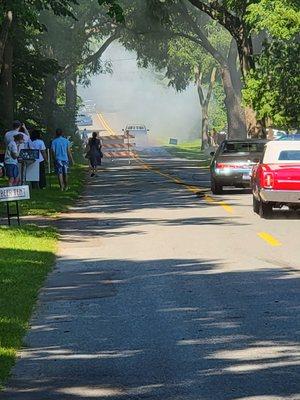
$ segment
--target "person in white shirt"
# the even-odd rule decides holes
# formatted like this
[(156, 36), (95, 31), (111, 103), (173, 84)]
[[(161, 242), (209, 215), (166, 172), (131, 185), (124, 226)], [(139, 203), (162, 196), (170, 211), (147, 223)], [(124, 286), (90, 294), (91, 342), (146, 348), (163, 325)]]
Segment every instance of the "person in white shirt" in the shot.
[(23, 148), (31, 148), (30, 142), (31, 144), (29, 133), (25, 125), (26, 124), (23, 124), (19, 121), (14, 121), (13, 123), (12, 130), (7, 132), (4, 137), (5, 146), (6, 145), (7, 145), (12, 141), (14, 140), (14, 136), (20, 133), (23, 137)]
[(45, 162), (47, 161), (47, 157), (46, 148), (45, 144), (41, 137), (42, 137), (42, 134), (40, 130), (33, 130), (30, 135), (31, 141), (31, 148), (39, 150), (39, 159), (36, 161), (39, 162), (39, 177), (38, 188), (42, 189), (46, 188), (46, 177)]
[(19, 178), (19, 170), (18, 161), (19, 151), (19, 147), (23, 142), (23, 135), (19, 133), (17, 133), (13, 138), (13, 140), (8, 143), (6, 149), (4, 161), (6, 177), (7, 176), (9, 180), (9, 186), (13, 186), (18, 185), (20, 181)]

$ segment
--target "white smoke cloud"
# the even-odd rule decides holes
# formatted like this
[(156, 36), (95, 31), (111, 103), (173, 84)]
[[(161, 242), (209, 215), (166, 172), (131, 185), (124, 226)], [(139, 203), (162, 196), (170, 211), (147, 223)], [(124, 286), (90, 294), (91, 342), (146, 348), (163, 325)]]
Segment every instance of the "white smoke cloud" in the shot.
[(114, 129), (120, 132), (127, 124), (134, 123), (145, 124), (153, 137), (160, 138), (174, 137), (183, 140), (199, 137), (200, 127), (200, 108), (196, 88), (191, 85), (186, 91), (179, 93), (158, 79), (157, 75), (150, 70), (138, 68), (135, 54), (126, 50), (119, 43), (113, 43), (106, 52), (103, 57), (112, 61), (113, 69), (113, 74), (103, 74), (92, 77), (90, 87), (79, 87), (79, 94), (84, 100), (91, 99), (97, 104), (97, 110), (105, 115)]

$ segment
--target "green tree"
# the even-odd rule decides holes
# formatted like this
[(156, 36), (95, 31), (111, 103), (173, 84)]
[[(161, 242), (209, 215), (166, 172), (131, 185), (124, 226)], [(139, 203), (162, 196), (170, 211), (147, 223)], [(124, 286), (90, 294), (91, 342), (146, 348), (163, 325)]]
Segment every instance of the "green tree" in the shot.
[(253, 105), (258, 114), (258, 117), (267, 119), (270, 124), (286, 129), (299, 128), (300, 124), (300, 107), (299, 100), (300, 78), (300, 63), (298, 62), (300, 51), (300, 42), (292, 41), (273, 40), (271, 43), (266, 43), (263, 52), (258, 57), (256, 69), (249, 73), (246, 80), (246, 88), (243, 90), (245, 102)]
[(246, 86), (244, 92), (244, 99), (246, 104), (252, 104), (260, 118), (266, 119), (268, 123), (287, 129), (294, 128), (298, 128), (300, 123), (300, 108), (298, 95), (300, 88), (300, 69), (299, 62), (300, 46), (299, 42), (300, 22), (300, 6), (298, 1), (292, 0), (274, 0), (272, 1), (262, 0), (256, 4), (251, 4), (248, 8), (247, 21), (252, 26), (254, 31), (258, 32), (262, 31), (266, 32), (265, 37), (265, 42), (259, 55), (255, 57), (255, 62), (256, 68), (251, 71), (246, 78)]
[[(211, 57), (218, 66), (225, 93), (225, 101), (228, 120), (228, 129), (232, 137), (246, 137), (246, 127), (244, 111), (241, 106), (241, 82), (236, 62), (237, 56), (235, 42), (230, 40), (230, 35), (222, 28), (201, 12), (195, 15), (179, 0), (174, 0), (163, 3), (157, 0), (148, 0), (143, 2), (135, 1), (134, 7), (129, 1), (129, 6), (123, 3), (126, 25), (126, 33), (121, 40), (126, 47), (136, 51), (139, 60), (146, 65), (147, 59), (160, 68), (165, 68), (165, 58), (157, 52), (157, 48), (166, 49), (169, 41), (179, 38), (183, 38), (202, 50)], [(200, 58), (197, 63), (202, 63)]]
[(38, 26), (38, 13), (44, 9), (51, 10), (57, 15), (73, 15), (70, 11), (70, 5), (76, 3), (76, 0), (2, 0), (0, 4), (0, 72), (2, 69), (4, 52), (12, 25), (18, 21), (22, 21), (23, 26)]
[[(264, 58), (258, 58), (254, 56), (253, 35), (262, 33), (286, 40), (292, 39), (295, 35), (299, 34), (300, 28), (300, 13), (299, 0), (209, 0), (177, 0), (183, 5), (189, 3), (192, 5), (191, 12), (196, 20), (196, 24), (201, 28), (201, 20), (198, 19), (198, 11), (204, 13), (217, 22), (229, 32), (236, 43), (238, 51), (240, 64), (240, 69), (245, 83), (249, 83), (248, 74), (252, 76), (251, 81), (253, 85), (253, 72), (260, 61), (263, 62)], [(149, 0), (152, 5), (153, 13), (162, 26), (167, 26), (173, 21), (167, 9), (169, 5), (174, 3), (173, 0)], [(254, 104), (248, 102), (248, 124), (252, 130), (257, 128), (262, 130), (262, 124), (257, 119), (253, 108)], [(108, 1), (113, 6), (116, 1)], [(248, 100), (252, 98), (248, 96)]]
[[(13, 91), (15, 85), (13, 81), (16, 76), (14, 70), (14, 66), (17, 62), (18, 54), (16, 50), (17, 47), (24, 49), (25, 54), (27, 51), (26, 45), (30, 47), (33, 44), (28, 45), (28, 38), (32, 38), (43, 28), (38, 21), (38, 16), (41, 10), (46, 9), (51, 10), (52, 13), (71, 16), (70, 7), (76, 0), (3, 0), (0, 4), (0, 82), (2, 98), (2, 106), (0, 110), (0, 125), (7, 126), (11, 124), (16, 106)], [(19, 25), (23, 27), (21, 35)]]
[[(41, 51), (44, 51), (45, 56), (55, 58), (60, 66), (60, 72), (54, 75), (50, 74), (47, 78), (45, 85), (43, 106), (45, 113), (45, 124), (49, 130), (53, 130), (61, 116), (65, 115), (64, 119), (69, 122), (69, 128), (74, 130), (76, 109), (77, 105), (77, 87), (78, 81), (87, 83), (90, 75), (103, 72), (109, 70), (110, 65), (102, 62), (101, 57), (104, 52), (111, 43), (119, 37), (118, 26), (112, 22), (105, 8), (99, 6), (98, 1), (94, 0), (90, 1), (86, 0), (70, 8), (75, 18), (71, 18), (58, 16), (54, 18), (49, 17), (49, 13), (41, 13), (40, 21), (46, 26), (46, 31), (41, 36), (38, 44)], [(62, 84), (64, 87), (64, 96), (65, 104), (59, 106), (57, 96), (58, 88), (62, 89)]]

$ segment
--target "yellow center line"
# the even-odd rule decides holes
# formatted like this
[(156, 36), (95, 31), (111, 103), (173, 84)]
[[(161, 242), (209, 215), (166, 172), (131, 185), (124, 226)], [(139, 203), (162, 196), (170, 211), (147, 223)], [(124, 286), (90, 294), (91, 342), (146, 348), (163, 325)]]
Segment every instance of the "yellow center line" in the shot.
[(261, 239), (268, 243), (270, 246), (275, 247), (282, 246), (282, 243), (280, 241), (270, 234), (266, 232), (259, 232), (258, 235)]
[[(227, 213), (232, 214), (234, 213), (234, 208), (225, 202), (217, 199), (210, 195), (205, 193), (205, 192), (202, 188), (195, 186), (186, 184), (183, 180), (178, 177), (162, 172), (158, 169), (145, 162), (141, 159), (139, 155), (133, 154), (134, 158), (141, 164), (144, 169), (151, 171), (166, 178), (171, 181), (175, 182), (175, 183), (184, 185), (186, 189), (195, 194), (201, 193), (204, 193), (204, 200), (209, 203), (215, 204), (221, 206)], [(273, 247), (277, 247), (282, 246), (282, 243), (272, 235), (266, 232), (260, 232), (256, 234), (268, 244)], [(116, 134), (106, 121), (103, 115), (99, 113), (97, 115), (100, 121), (103, 125), (112, 135), (116, 135)]]
[(107, 131), (113, 135), (117, 135), (116, 134), (114, 131), (108, 124), (101, 113), (98, 113), (97, 116), (104, 127)]
[[(139, 162), (143, 164), (144, 168), (162, 176), (178, 184), (183, 184), (186, 188), (186, 189), (195, 194), (203, 193), (204, 192), (203, 188), (202, 188), (195, 186), (188, 185), (182, 180), (180, 178), (174, 177), (171, 175), (163, 173), (160, 171), (147, 164), (138, 156), (136, 156), (136, 158)], [(204, 198), (207, 202), (213, 203), (222, 207), (227, 213), (232, 214), (234, 213), (234, 209), (229, 205), (226, 202), (217, 200), (212, 197), (212, 196), (206, 194), (205, 193)]]
[(99, 114), (100, 118), (100, 119), (102, 122), (104, 126), (108, 131), (109, 133), (114, 134), (114, 132), (112, 132), (112, 130), (102, 115), (103, 114)]
[[(200, 192), (204, 193), (203, 188), (186, 184), (184, 181), (177, 177), (162, 172), (148, 164), (143, 161), (139, 156), (140, 155), (135, 154), (134, 157), (142, 164), (144, 168), (162, 176), (178, 184), (185, 185), (186, 189), (195, 194), (197, 194)], [(204, 199), (208, 202), (221, 206), (227, 213), (232, 214), (234, 213), (234, 209), (229, 205), (226, 202), (215, 199), (212, 196), (205, 194)], [(110, 127), (104, 118), (102, 114), (96, 114), (100, 120), (107, 129), (114, 135), (116, 134)]]

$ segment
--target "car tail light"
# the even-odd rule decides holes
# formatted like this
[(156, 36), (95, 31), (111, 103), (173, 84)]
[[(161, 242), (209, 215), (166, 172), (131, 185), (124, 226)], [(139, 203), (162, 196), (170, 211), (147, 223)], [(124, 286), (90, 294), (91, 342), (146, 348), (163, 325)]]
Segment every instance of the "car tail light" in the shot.
[(271, 189), (274, 187), (274, 176), (273, 172), (263, 172), (262, 179), (262, 185), (264, 188)]

